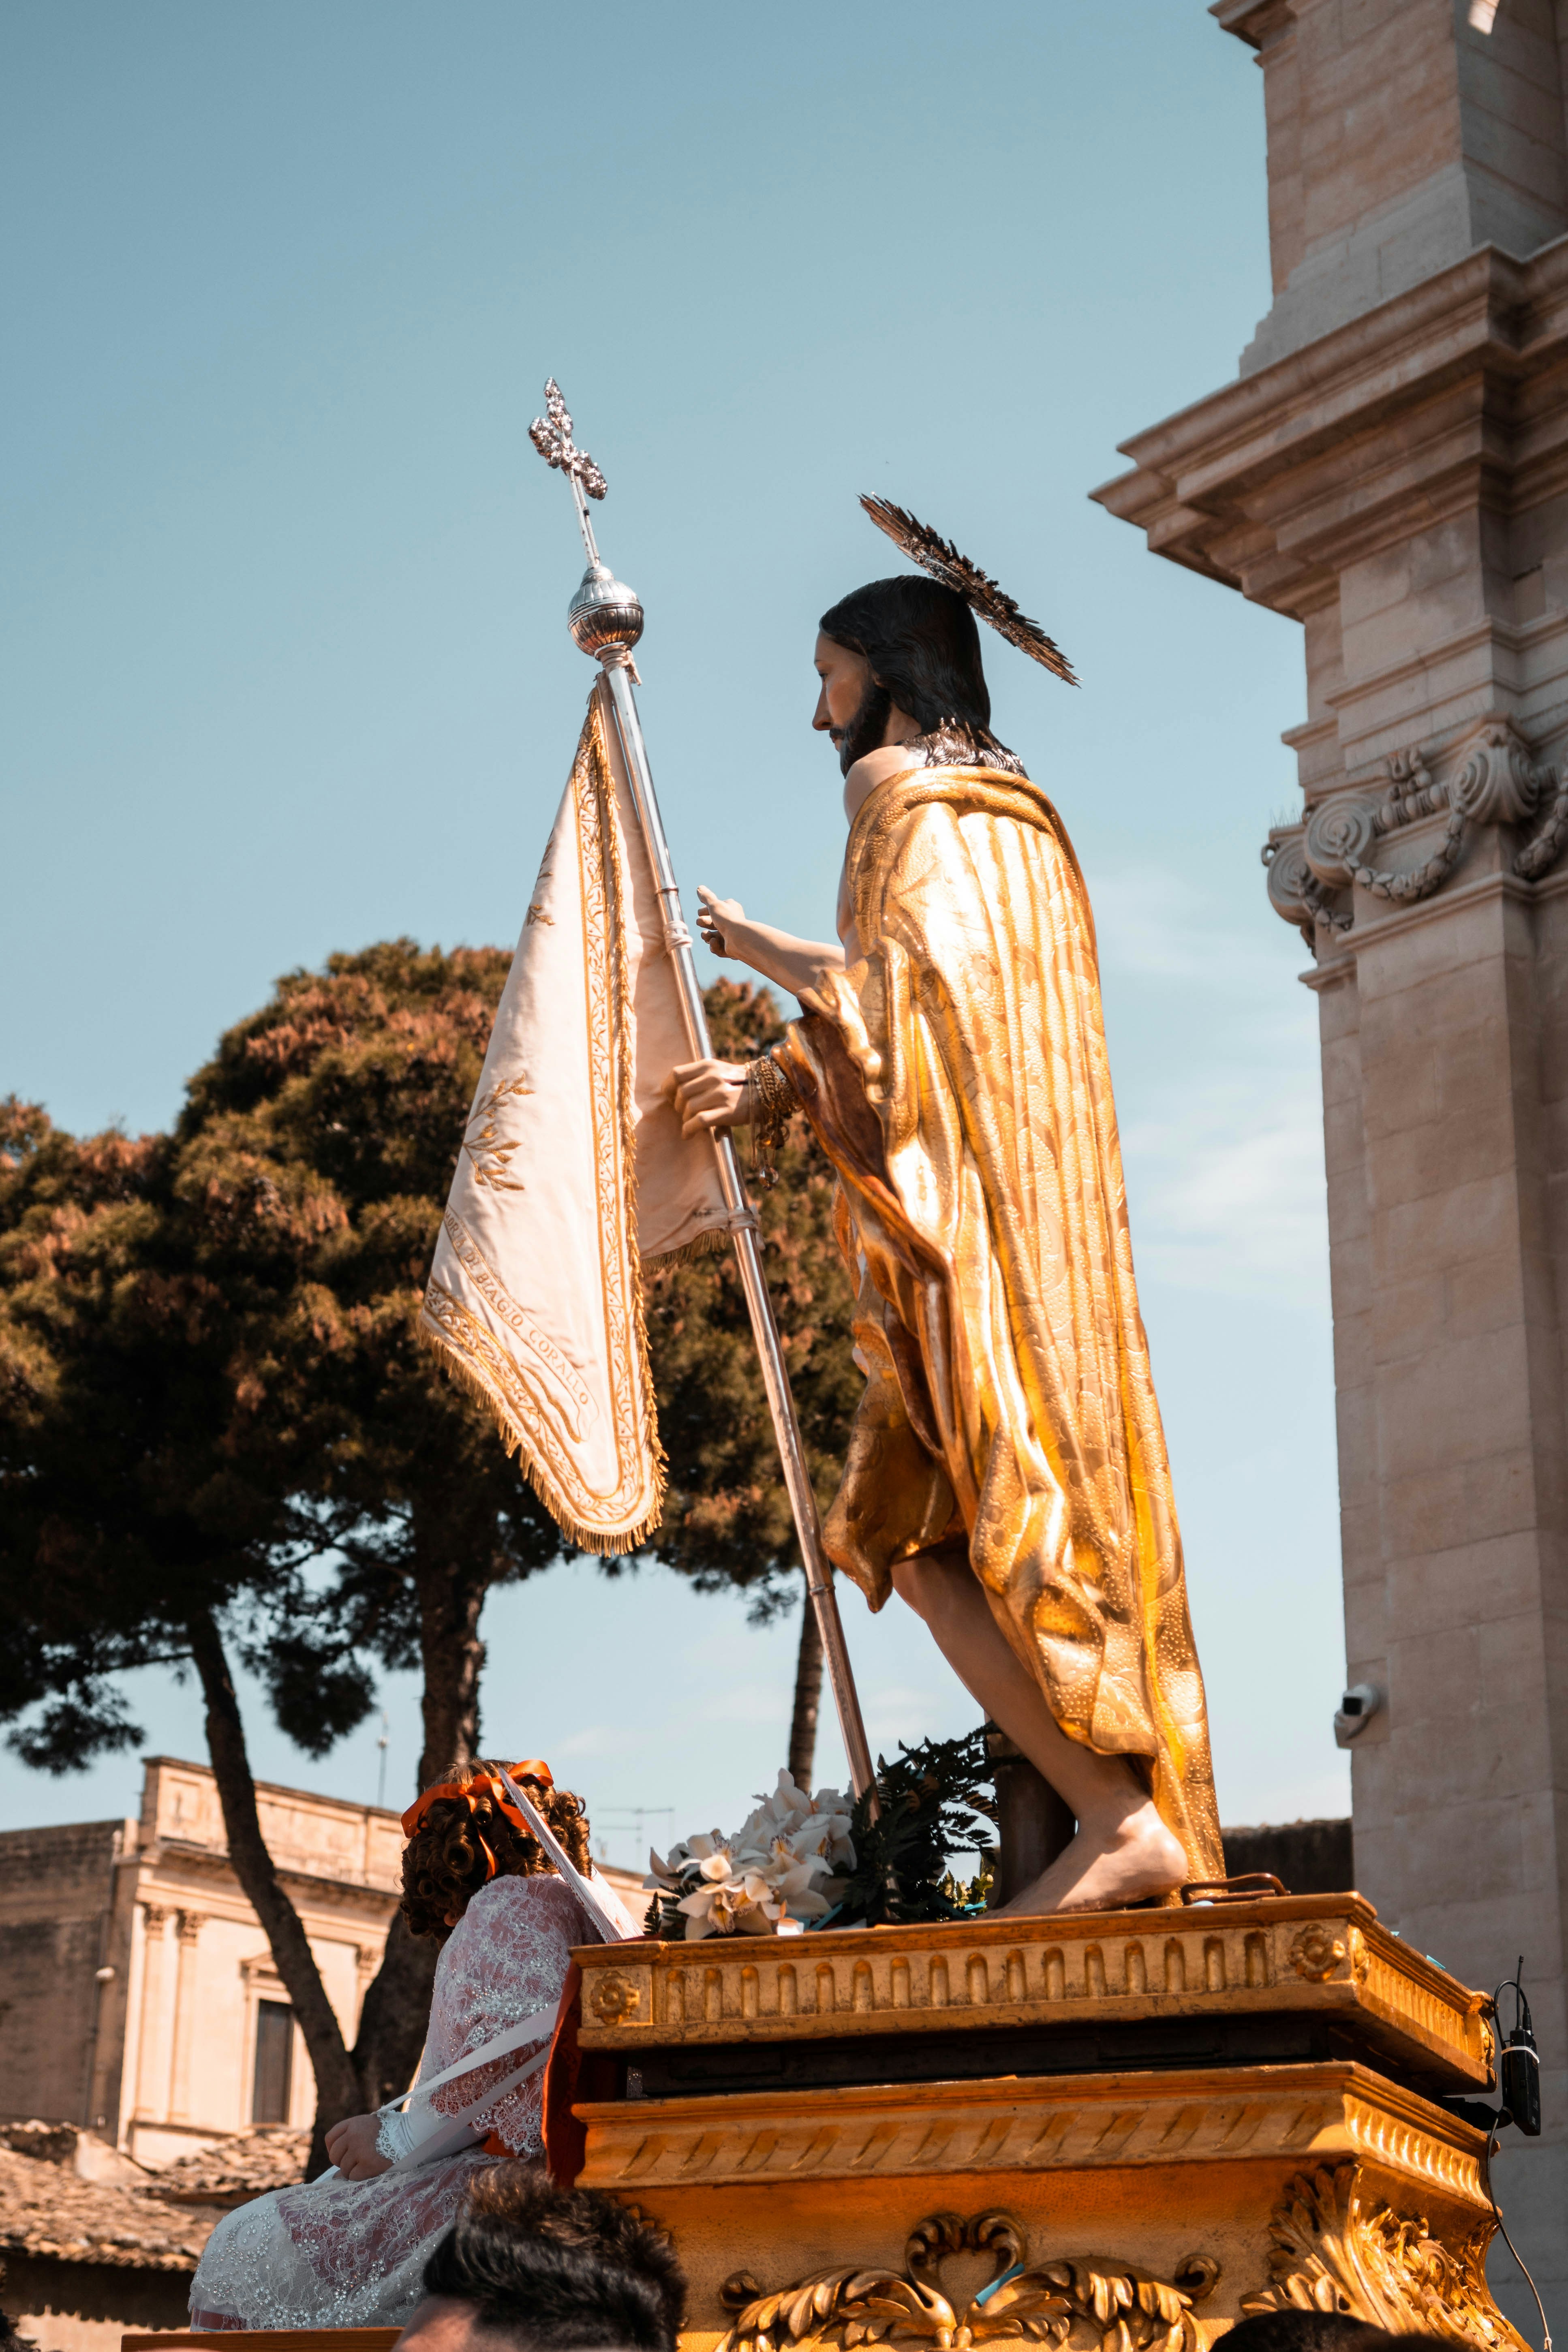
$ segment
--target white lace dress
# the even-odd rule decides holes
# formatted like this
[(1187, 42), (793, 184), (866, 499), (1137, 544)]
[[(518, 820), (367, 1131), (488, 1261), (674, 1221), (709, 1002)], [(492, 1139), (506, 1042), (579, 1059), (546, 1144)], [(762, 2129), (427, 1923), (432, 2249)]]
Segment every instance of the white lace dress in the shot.
[[(331, 2170), (314, 2182), (279, 2189), (232, 2212), (213, 2231), (192, 2284), (191, 2309), (249, 2329), (402, 2326), (421, 2296), (421, 2270), (435, 2242), (454, 2220), (466, 2188), (478, 2171), (500, 2159), (481, 2147), (492, 2133), (518, 2156), (537, 2155), (542, 2146), (542, 2072), (487, 2105), (473, 2105), (489, 2070), (480, 2068), (430, 2094), (431, 2107), (465, 2115), (472, 2143), (460, 2150), (354, 2182)], [(558, 1875), (496, 1879), (473, 1897), (441, 1952), (434, 1981), (428, 2032), (418, 2077), (422, 2082), (561, 1998), (573, 1947), (596, 1938), (574, 1895)], [(517, 2052), (495, 2060), (492, 2079), (503, 2084), (517, 2069)], [(382, 2139), (384, 2152), (397, 2153), (396, 2119)]]

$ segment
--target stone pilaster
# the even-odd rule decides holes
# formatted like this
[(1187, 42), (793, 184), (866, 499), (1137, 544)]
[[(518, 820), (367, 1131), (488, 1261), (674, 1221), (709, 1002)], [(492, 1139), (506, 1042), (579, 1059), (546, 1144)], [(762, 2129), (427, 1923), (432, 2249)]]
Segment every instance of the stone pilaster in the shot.
[(142, 1906), (142, 1941), (141, 2000), (137, 2053), (135, 2118), (161, 2119), (165, 2110), (168, 2077), (168, 2052), (163, 1978), (166, 1923), (172, 1915), (167, 1907), (149, 1903)]
[[(1470, 1982), (1493, 1983), (1523, 1954), (1544, 2063), (1542, 2140), (1506, 2139), (1496, 2174), (1514, 2236), (1568, 2326), (1568, 2016), (1563, 1977), (1568, 1884), (1568, 1503), (1563, 1351), (1568, 1312), (1568, 153), (1556, 18), (1546, 0), (1505, 0), (1489, 36), (1453, 0), (1219, 0), (1212, 13), (1259, 50), (1267, 90), (1275, 303), (1229, 387), (1122, 445), (1134, 468), (1095, 495), (1164, 554), (1304, 624), (1309, 715), (1287, 738), (1298, 755), (1303, 810), (1265, 845), (1269, 899), (1309, 944), (1321, 1018), (1341, 1475), (1348, 1680), (1374, 1684), (1384, 1700), (1352, 1748), (1357, 1878), (1387, 1920)], [(1534, 2320), (1504, 2261), (1494, 2267), (1511, 2317)]]
[(169, 2120), (183, 2122), (191, 2120), (191, 2060), (197, 2004), (196, 1979), (200, 1934), (206, 1922), (204, 1914), (184, 1908), (177, 1913), (177, 1938), (178, 1953), (174, 2032), (174, 2047), (170, 2083)]

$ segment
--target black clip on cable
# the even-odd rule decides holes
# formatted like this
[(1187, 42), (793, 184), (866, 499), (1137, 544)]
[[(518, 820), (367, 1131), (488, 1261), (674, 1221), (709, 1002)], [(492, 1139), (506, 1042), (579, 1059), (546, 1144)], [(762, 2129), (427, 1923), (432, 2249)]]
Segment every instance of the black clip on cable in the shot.
[[(1512, 1989), (1516, 1997), (1515, 2024), (1500, 2053), (1500, 2084), (1504, 2106), (1515, 2126), (1527, 2136), (1537, 2137), (1541, 2131), (1540, 2063), (1529, 2005), (1522, 1990), (1522, 1959), (1521, 1956), (1514, 1979), (1507, 1980), (1496, 1990)], [(1497, 1993), (1493, 1996), (1493, 2011), (1496, 2016)]]
[(1502, 2102), (1496, 2110), (1473, 2098), (1449, 2097), (1440, 2102), (1447, 2110), (1488, 2134), (1481, 2176), (1497, 2229), (1531, 2292), (1542, 2328), (1543, 2352), (1553, 2352), (1551, 2331), (1534, 2279), (1510, 2238), (1490, 2183), (1490, 2163), (1502, 2130), (1511, 2125), (1531, 2137), (1541, 2132), (1540, 2063), (1529, 2005), (1522, 1990), (1522, 1955), (1514, 1978), (1499, 1983), (1488, 2007), (1500, 2032), (1498, 2000), (1502, 1990), (1511, 1989), (1516, 1996), (1515, 2025), (1499, 2049), (1498, 2084)]

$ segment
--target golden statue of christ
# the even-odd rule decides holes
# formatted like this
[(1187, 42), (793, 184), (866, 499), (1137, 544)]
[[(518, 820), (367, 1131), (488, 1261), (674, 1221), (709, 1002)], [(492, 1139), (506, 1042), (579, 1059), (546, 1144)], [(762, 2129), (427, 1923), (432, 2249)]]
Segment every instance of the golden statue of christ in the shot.
[(866, 1383), (826, 1534), (827, 1553), (879, 1611), (892, 1591), (919, 1612), (967, 1689), (1068, 1802), (1079, 1828), (1067, 1850), (1006, 1907), (1026, 1913), (1120, 1906), (1223, 1875), (1203, 1685), (1190, 1621), (1169, 1466), (1136, 1291), (1089, 903), (1071, 844), (1052, 804), (994, 734), (973, 605), (1059, 675), (1071, 677), (1056, 648), (981, 576), (901, 514), (867, 502), (876, 519), (939, 576), (884, 579), (856, 591), (823, 616), (815, 654), (820, 688), (813, 724), (838, 748), (848, 832), (834, 945), (792, 939), (704, 888), (700, 924), (710, 945), (795, 995), (804, 1011), (765, 1067), (708, 1060), (680, 1066), (673, 1081), (686, 1131), (770, 1122), (783, 1102), (801, 1108), (837, 1174), (839, 1238), (858, 1292), (853, 1329)]

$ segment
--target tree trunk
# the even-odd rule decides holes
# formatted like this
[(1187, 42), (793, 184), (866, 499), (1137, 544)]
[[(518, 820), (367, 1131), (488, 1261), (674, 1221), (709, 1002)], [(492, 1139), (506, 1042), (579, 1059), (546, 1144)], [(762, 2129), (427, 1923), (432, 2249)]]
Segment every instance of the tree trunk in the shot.
[(412, 1937), (400, 1910), (393, 1916), (379, 1972), (365, 1991), (353, 2060), (359, 2080), (363, 2111), (369, 2113), (405, 2091), (414, 2076), (426, 2032), (433, 1979), (441, 1946), (435, 1937)]
[(280, 1884), (261, 1830), (240, 1712), (222, 1641), (213, 1614), (203, 1611), (190, 1621), (187, 1633), (205, 1698), (206, 1738), (219, 1796), (231, 1864), (245, 1895), (257, 1914), (306, 2042), (316, 2082), (318, 2139), (330, 2123), (363, 2110), (357, 2074), (296, 1908)]
[(416, 1507), (415, 1525), (415, 1570), (423, 1673), (422, 1713), (424, 1743), (419, 1782), (421, 1790), (451, 1768), (466, 1769), (479, 1755), (479, 1684), (486, 1654), (478, 1629), (489, 1578), (495, 1531), (488, 1520), (481, 1529), (466, 1528), (460, 1517), (432, 1507), (426, 1526)]
[(808, 1592), (805, 1598), (797, 1658), (788, 1767), (796, 1786), (810, 1792), (812, 1787), (824, 1662), (823, 1645), (816, 1612)]
[[(423, 1748), (416, 1785), (422, 1789), (454, 1767), (461, 1769), (476, 1760), (479, 1741), (479, 1682), (486, 1654), (478, 1631), (492, 1559), (494, 1531), (490, 1522), (467, 1528), (458, 1511), (436, 1505), (415, 1514), (415, 1579), (421, 1642)], [(416, 2072), (427, 2028), (431, 1990), (439, 1946), (435, 1937), (414, 1938), (399, 1912), (391, 1922), (380, 1968), (364, 1993), (356, 2043), (348, 2061), (355, 2086), (344, 2105), (329, 2105), (318, 2082), (319, 2105), (307, 2175), (312, 2179), (325, 2165), (324, 2132), (341, 2116), (373, 2111), (406, 2089)]]

